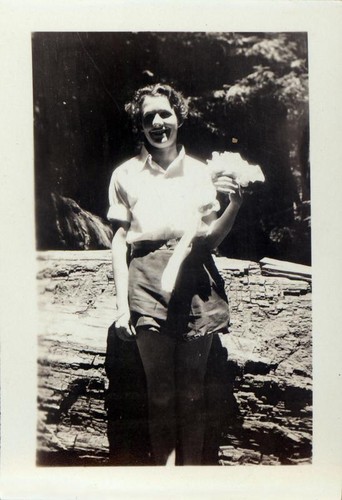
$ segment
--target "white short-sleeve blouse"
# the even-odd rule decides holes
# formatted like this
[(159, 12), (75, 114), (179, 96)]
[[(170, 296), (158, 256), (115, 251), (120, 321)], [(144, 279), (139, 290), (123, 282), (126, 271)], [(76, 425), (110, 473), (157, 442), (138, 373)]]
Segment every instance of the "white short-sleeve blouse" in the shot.
[(130, 226), (127, 235), (127, 244), (146, 240), (155, 241), (181, 237), (187, 229), (194, 212), (199, 210), (204, 216), (217, 211), (220, 207), (216, 197), (216, 190), (212, 182), (208, 167), (200, 161), (186, 154), (183, 146), (177, 157), (165, 170), (153, 161), (146, 148), (142, 147), (140, 154), (117, 167), (112, 174), (109, 189), (109, 199), (110, 207), (107, 215), (108, 219), (130, 222)]

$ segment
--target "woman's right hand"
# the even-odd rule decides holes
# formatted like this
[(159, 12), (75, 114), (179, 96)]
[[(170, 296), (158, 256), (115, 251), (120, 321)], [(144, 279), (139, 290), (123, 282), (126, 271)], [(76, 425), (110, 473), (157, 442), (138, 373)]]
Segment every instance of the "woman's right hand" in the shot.
[(130, 321), (130, 314), (128, 310), (127, 312), (119, 313), (117, 318), (115, 322), (115, 326), (118, 337), (122, 340), (132, 340), (132, 339), (136, 334), (135, 330)]

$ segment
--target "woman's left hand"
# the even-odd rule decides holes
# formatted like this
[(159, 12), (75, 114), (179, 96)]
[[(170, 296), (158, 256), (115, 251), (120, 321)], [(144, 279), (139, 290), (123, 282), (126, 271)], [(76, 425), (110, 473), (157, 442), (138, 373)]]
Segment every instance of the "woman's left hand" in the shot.
[(229, 194), (230, 201), (238, 205), (242, 205), (242, 194), (240, 185), (231, 177), (224, 174), (218, 174), (213, 179), (213, 183), (217, 191), (225, 194)]

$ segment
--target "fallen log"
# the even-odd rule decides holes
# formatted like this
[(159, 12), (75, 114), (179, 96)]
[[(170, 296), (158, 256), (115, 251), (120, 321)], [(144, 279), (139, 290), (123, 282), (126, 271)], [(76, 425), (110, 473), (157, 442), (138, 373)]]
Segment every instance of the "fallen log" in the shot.
[[(114, 319), (115, 297), (110, 251), (88, 252), (46, 252), (38, 254), (39, 355), (37, 457), (38, 465), (151, 465), (147, 428), (146, 390), (144, 377), (135, 343), (118, 341), (111, 327)], [(311, 462), (311, 291), (308, 283), (284, 278), (262, 276), (256, 263), (236, 262), (217, 257), (217, 264), (225, 280), (230, 300), (232, 323), (230, 335), (216, 337), (210, 357), (206, 382), (207, 426), (204, 463), (229, 465), (254, 463), (271, 464)], [(234, 450), (221, 454), (224, 446)]]
[(311, 267), (305, 265), (299, 264), (264, 257), (264, 258), (260, 260), (261, 269), (261, 273), (265, 275), (287, 277), (291, 279), (303, 279), (304, 281), (311, 282), (312, 274)]

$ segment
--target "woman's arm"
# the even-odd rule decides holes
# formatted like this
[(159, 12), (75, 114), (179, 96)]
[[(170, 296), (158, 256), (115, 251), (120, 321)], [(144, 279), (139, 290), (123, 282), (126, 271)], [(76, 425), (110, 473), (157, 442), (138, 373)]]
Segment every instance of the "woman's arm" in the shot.
[(220, 217), (210, 223), (210, 229), (206, 237), (206, 242), (210, 249), (216, 248), (225, 238), (228, 235), (232, 228), (239, 210), (242, 203), (242, 196), (240, 188), (238, 184), (228, 176), (221, 176), (213, 182), (217, 190), (224, 193), (229, 194), (230, 202), (229, 204)]
[(121, 222), (114, 223), (114, 235), (112, 241), (112, 257), (114, 281), (116, 289), (117, 311), (117, 318), (115, 325), (119, 336), (128, 337), (135, 334), (134, 328), (130, 324), (130, 314), (128, 302), (128, 276), (127, 253), (127, 244), (126, 239), (129, 223)]

